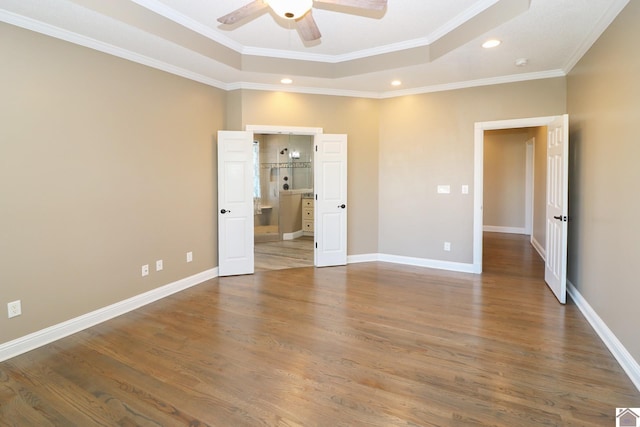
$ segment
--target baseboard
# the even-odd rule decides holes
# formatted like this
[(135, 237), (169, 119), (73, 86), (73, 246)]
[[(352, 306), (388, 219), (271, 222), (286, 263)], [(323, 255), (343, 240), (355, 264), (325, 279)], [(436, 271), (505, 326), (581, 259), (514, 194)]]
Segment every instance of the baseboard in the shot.
[(379, 254), (379, 261), (386, 262), (430, 268), (437, 269), (459, 272), (474, 273), (475, 269), (473, 264), (460, 263), (456, 262), (409, 257), (400, 256), (383, 254)]
[(567, 280), (567, 290), (569, 294), (586, 319), (615, 358), (629, 377), (638, 390), (640, 391), (640, 365), (627, 350), (614, 334), (588, 303), (573, 284)]
[(483, 227), (483, 231), (488, 232), (506, 233), (515, 234), (528, 234), (525, 228), (521, 227), (510, 227), (496, 226), (484, 225)]
[(538, 253), (542, 259), (542, 260), (546, 260), (546, 251), (544, 247), (537, 241), (533, 235), (531, 237), (531, 244)]
[(375, 253), (373, 254), (367, 254), (353, 255), (347, 256), (347, 264), (361, 263), (366, 262), (373, 262), (380, 261), (380, 254)]
[(366, 262), (385, 262), (429, 268), (458, 272), (475, 273), (475, 269), (473, 264), (427, 259), (384, 254), (376, 253), (370, 254), (352, 255), (347, 257), (347, 263), (350, 264)]
[(292, 233), (283, 233), (282, 241), (283, 240), (293, 240), (303, 236), (303, 230), (299, 230)]
[(141, 294), (58, 324), (5, 343), (0, 344), (0, 362), (24, 353), (65, 337), (126, 313), (143, 306), (218, 276), (218, 268), (216, 267)]

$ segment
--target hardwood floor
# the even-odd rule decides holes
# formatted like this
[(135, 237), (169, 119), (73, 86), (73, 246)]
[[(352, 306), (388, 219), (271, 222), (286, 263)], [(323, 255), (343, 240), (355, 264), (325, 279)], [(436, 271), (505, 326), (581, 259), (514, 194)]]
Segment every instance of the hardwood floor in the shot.
[(254, 275), (218, 278), (0, 364), (0, 425), (21, 426), (73, 425), (174, 426), (365, 426), (615, 426), (615, 407), (640, 407), (640, 394), (573, 304), (559, 305), (541, 278), (541, 263), (522, 236), (487, 235), (485, 239), (485, 273), (480, 275), (446, 272), (386, 263), (366, 263), (330, 268), (302, 268), (261, 272)]
[(254, 243), (255, 272), (314, 266), (313, 236), (304, 236), (293, 240), (281, 240), (265, 242), (258, 242)]

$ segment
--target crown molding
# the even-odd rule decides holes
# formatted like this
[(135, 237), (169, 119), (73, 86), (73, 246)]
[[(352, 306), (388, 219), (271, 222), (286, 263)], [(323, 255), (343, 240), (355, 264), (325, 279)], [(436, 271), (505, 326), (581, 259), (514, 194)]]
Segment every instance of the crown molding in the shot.
[(327, 88), (307, 87), (285, 86), (280, 85), (262, 84), (247, 82), (238, 82), (227, 85), (227, 90), (252, 90), (293, 93), (321, 95), (350, 97), (380, 99), (382, 95), (378, 92), (356, 91)]
[(226, 90), (228, 85), (217, 80), (165, 62), (161, 61), (85, 36), (48, 24), (4, 10), (0, 10), (0, 21), (68, 42), (118, 57), (153, 68), (173, 74), (217, 88)]
[(472, 6), (441, 26), (428, 36), (430, 43), (432, 43), (459, 27), (479, 14), (483, 12), (500, 1), (501, 0), (484, 0), (474, 3)]
[(594, 26), (585, 38), (579, 47), (574, 52), (563, 67), (563, 71), (568, 74), (593, 45), (606, 29), (626, 6), (630, 0), (612, 0), (610, 6), (605, 13)]
[(566, 73), (562, 70), (549, 70), (547, 71), (517, 74), (481, 79), (458, 82), (446, 84), (427, 86), (405, 90), (389, 91), (382, 94), (379, 98), (390, 98), (428, 93), (438, 92), (485, 86), (526, 81), (561, 77), (565, 77)]
[[(244, 82), (225, 83), (203, 75), (106, 43), (48, 24), (0, 9), (0, 21), (89, 48), (163, 71), (227, 91), (242, 89), (294, 93), (379, 99), (383, 99), (483, 86), (566, 76), (566, 72), (562, 70), (552, 70), (539, 72), (518, 74), (438, 85), (427, 86), (416, 88), (383, 92), (360, 91), (313, 87), (302, 87)], [(618, 3), (626, 4), (629, 0), (618, 0)]]
[(293, 51), (245, 46), (226, 37), (195, 20), (156, 0), (130, 0), (135, 3), (183, 26), (243, 55), (247, 55), (285, 59), (319, 62), (333, 64), (375, 56), (429, 45), (440, 38), (463, 25), (470, 20), (502, 0), (484, 0), (476, 2), (473, 6), (459, 14), (426, 37), (365, 49), (344, 54), (335, 55), (310, 53), (302, 51)]
[(178, 12), (174, 9), (156, 0), (130, 0), (133, 2), (157, 14), (177, 23), (218, 43), (239, 53), (243, 53), (245, 47), (241, 44), (212, 30), (207, 26), (189, 17)]

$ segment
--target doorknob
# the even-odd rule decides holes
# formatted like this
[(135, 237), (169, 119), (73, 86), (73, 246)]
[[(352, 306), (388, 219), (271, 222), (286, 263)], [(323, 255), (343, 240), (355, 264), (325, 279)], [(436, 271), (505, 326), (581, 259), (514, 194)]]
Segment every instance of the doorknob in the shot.
[(568, 217), (566, 216), (553, 216), (553, 218), (561, 221), (567, 221)]
[(222, 209), (221, 209), (220, 213), (223, 214), (227, 213), (231, 213), (231, 211), (230, 210)]
[(339, 208), (345, 209), (346, 207), (346, 205), (344, 204), (340, 204), (342, 205), (338, 205), (338, 209)]

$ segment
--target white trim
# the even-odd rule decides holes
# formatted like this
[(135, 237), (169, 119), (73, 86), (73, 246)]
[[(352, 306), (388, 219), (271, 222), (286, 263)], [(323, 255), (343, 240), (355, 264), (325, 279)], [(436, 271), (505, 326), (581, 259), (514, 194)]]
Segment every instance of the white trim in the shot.
[(361, 98), (378, 99), (384, 98), (380, 92), (361, 91), (355, 90), (337, 89), (325, 87), (286, 86), (281, 84), (268, 84), (248, 82), (235, 82), (227, 84), (226, 90), (230, 91), (239, 89), (278, 92), (310, 94), (336, 96), (353, 97)]
[(283, 240), (293, 240), (303, 236), (303, 230), (299, 230), (292, 233), (283, 233), (282, 241)]
[(383, 254), (379, 254), (379, 261), (386, 262), (430, 268), (450, 271), (472, 273), (474, 272), (474, 266), (471, 264), (447, 261), (402, 256)]
[(5, 10), (0, 10), (0, 20), (7, 23), (55, 38), (121, 58), (191, 80), (199, 82), (219, 89), (226, 90), (228, 85), (220, 81), (203, 75), (144, 55), (79, 34), (39, 21), (19, 15), (13, 13)]
[(590, 31), (581, 44), (569, 57), (566, 63), (563, 67), (563, 71), (568, 74), (578, 62), (587, 52), (610, 25), (618, 15), (626, 6), (629, 2), (629, 0), (612, 0), (610, 5), (606, 12), (602, 15), (596, 24), (592, 26)]
[(523, 234), (528, 235), (526, 228), (522, 227), (513, 227), (499, 226), (483, 225), (483, 231), (488, 232), (504, 233), (519, 234)]
[(106, 321), (196, 285), (213, 278), (218, 277), (218, 268), (216, 267), (141, 294), (85, 314), (8, 342), (0, 344), (0, 362), (24, 353)]
[(544, 247), (537, 241), (533, 235), (531, 235), (531, 244), (538, 253), (542, 259), (546, 262), (546, 251)]
[(176, 23), (218, 43), (237, 52), (241, 53), (244, 47), (243, 45), (213, 30), (208, 26), (181, 13), (161, 2), (157, 0), (132, 0), (133, 2), (162, 16)]
[(484, 166), (484, 130), (490, 130), (546, 126), (559, 116), (543, 116), (539, 117), (493, 121), (479, 122), (474, 123), (474, 186), (473, 245), (473, 262), (474, 272), (478, 274), (482, 272), (482, 243), (483, 221), (483, 186), (484, 176), (483, 172)]
[[(226, 91), (231, 91), (240, 89), (322, 95), (353, 97), (375, 99), (385, 99), (411, 95), (416, 95), (491, 85), (560, 77), (565, 77), (566, 73), (562, 70), (550, 70), (538, 72), (516, 74), (437, 85), (427, 86), (403, 90), (379, 92), (364, 91), (318, 87), (299, 87), (236, 81), (237, 82), (223, 82), (213, 78), (116, 46), (39, 21), (4, 10), (0, 10), (0, 21), (89, 48), (195, 81)], [(139, 4), (175, 21), (207, 37), (212, 37), (205, 29), (193, 25), (185, 21), (186, 17), (179, 17), (156, 7), (149, 7), (152, 3), (158, 5), (162, 5), (152, 0), (133, 0)], [(233, 45), (232, 41), (217, 37), (216, 41), (234, 50), (238, 47)]]
[(480, 123), (476, 123), (474, 127), (474, 192), (473, 229), (473, 259), (474, 273), (478, 274), (482, 273), (483, 246), (482, 245), (483, 221), (483, 196), (484, 174), (484, 130), (480, 125)]
[(633, 357), (606, 324), (598, 315), (580, 293), (576, 287), (567, 279), (567, 291), (583, 315), (618, 362), (636, 387), (640, 392), (640, 364)]
[(383, 99), (411, 95), (415, 95), (461, 89), (501, 84), (552, 78), (563, 77), (567, 75), (561, 70), (550, 70), (546, 71), (538, 72), (515, 74), (482, 79), (472, 80), (436, 85), (427, 86), (403, 90), (389, 91), (379, 94), (379, 98)]
[(472, 264), (447, 261), (428, 259), (424, 258), (410, 257), (386, 254), (374, 253), (370, 254), (350, 255), (347, 259), (348, 264), (368, 262), (384, 262), (428, 268), (451, 271), (457, 272), (474, 273)]
[(368, 254), (348, 255), (347, 258), (347, 263), (350, 264), (369, 262), (375, 262), (380, 261), (380, 257), (381, 255), (377, 253), (372, 253), (374, 254)]
[(247, 55), (335, 64), (400, 51), (417, 47), (429, 46), (433, 42), (455, 30), (492, 6), (496, 4), (499, 0), (481, 0), (447, 22), (426, 37), (365, 49), (344, 54), (333, 55), (329, 54), (316, 54), (305, 51), (294, 51), (245, 46), (219, 33), (157, 0), (131, 0), (139, 5), (210, 39), (243, 55)]
[(323, 133), (323, 128), (309, 127), (284, 126), (272, 125), (246, 125), (244, 130), (253, 132), (255, 134), (280, 134), (303, 135), (315, 135)]

